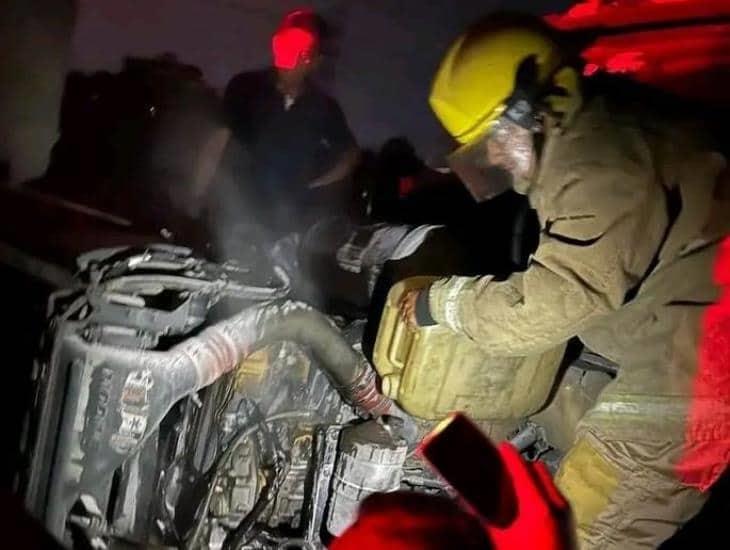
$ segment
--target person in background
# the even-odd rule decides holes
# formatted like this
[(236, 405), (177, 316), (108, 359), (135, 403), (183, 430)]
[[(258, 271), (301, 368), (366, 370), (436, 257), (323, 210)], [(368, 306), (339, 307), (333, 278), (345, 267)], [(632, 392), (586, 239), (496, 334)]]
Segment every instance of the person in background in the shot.
[(277, 233), (284, 234), (302, 228), (323, 209), (333, 210), (332, 200), (346, 193), (339, 185), (351, 175), (358, 163), (359, 150), (341, 109), (335, 100), (317, 87), (313, 80), (320, 62), (321, 26), (317, 17), (312, 11), (301, 9), (287, 14), (272, 39), (273, 68), (241, 73), (232, 79), (225, 90), (224, 109), (233, 136), (246, 150), (249, 160), (249, 181), (241, 182), (245, 185), (244, 194), (261, 220)]

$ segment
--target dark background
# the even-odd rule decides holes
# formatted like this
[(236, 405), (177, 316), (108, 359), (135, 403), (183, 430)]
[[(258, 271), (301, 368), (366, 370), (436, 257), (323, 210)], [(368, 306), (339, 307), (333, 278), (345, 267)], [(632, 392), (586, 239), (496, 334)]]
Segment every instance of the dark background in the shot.
[(573, 3), (568, 0), (316, 0), (309, 2), (289, 0), (129, 0), (79, 0), (76, 27), (71, 56), (71, 68), (88, 71), (105, 69), (117, 71), (124, 55), (152, 56), (165, 52), (175, 53), (181, 61), (199, 66), (211, 84), (220, 90), (232, 75), (244, 69), (262, 66), (269, 61), (269, 39), (283, 13), (292, 8), (310, 4), (332, 23), (339, 35), (336, 44), (339, 50), (323, 75), (326, 85), (339, 99), (358, 139), (366, 146), (378, 146), (394, 135), (406, 135), (412, 139), (420, 153), (428, 157), (440, 148), (441, 131), (428, 106), (427, 99), (430, 83), (439, 59), (450, 42), (474, 19), (493, 10), (505, 9), (547, 13), (561, 11)]
[[(210, 83), (220, 90), (237, 71), (267, 64), (270, 35), (284, 12), (305, 2), (289, 0), (38, 0), (14, 0), (2, 5), (4, 17), (0, 18), (0, 51), (8, 54), (12, 45), (14, 55), (0, 61), (0, 82), (13, 82), (13, 86), (0, 86), (0, 131), (10, 130), (0, 136), (0, 170), (9, 171), (3, 163), (7, 157), (28, 168), (12, 174), (19, 181), (38, 176), (57, 129), (56, 104), (63, 82), (62, 72), (53, 70), (61, 58), (68, 56), (70, 70), (119, 72), (123, 57), (130, 55), (148, 57), (171, 51), (183, 62), (201, 67)], [(471, 21), (482, 14), (499, 9), (523, 9), (538, 13), (557, 12), (572, 3), (566, 0), (317, 0), (310, 2), (339, 30), (338, 48), (323, 76), (326, 85), (340, 100), (353, 129), (363, 146), (377, 146), (394, 135), (408, 135), (423, 156), (440, 149), (441, 132), (427, 105), (428, 90), (435, 67), (447, 44)], [(0, 274), (2, 303), (6, 306), (6, 317), (14, 329), (3, 334), (2, 344), (6, 352), (6, 395), (1, 413), (11, 428), (4, 434), (7, 448), (14, 449), (21, 402), (27, 391), (25, 376), (26, 356), (21, 363), (18, 352), (35, 348), (43, 315), (47, 288), (4, 270)], [(707, 512), (676, 537), (672, 548), (685, 548), (722, 531), (722, 519), (727, 518), (728, 482), (727, 475), (708, 505)], [(72, 3), (77, 5), (71, 49), (65, 50), (65, 32), (73, 22)], [(53, 9), (57, 17), (38, 17), (25, 26), (17, 23), (46, 9)], [(9, 486), (11, 469), (2, 467), (2, 488)], [(34, 110), (24, 108), (35, 95), (40, 97)], [(2, 458), (12, 461), (12, 450)], [(725, 547), (727, 542), (705, 547)]]

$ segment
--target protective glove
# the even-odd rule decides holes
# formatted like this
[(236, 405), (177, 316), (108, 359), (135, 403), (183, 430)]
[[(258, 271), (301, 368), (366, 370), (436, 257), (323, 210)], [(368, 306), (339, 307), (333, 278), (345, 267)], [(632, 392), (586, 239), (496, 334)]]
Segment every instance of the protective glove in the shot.
[(413, 327), (424, 326), (432, 326), (438, 324), (431, 315), (429, 304), (429, 291), (428, 287), (424, 289), (412, 290), (405, 293), (402, 298), (400, 304), (400, 309), (403, 320), (409, 325)]

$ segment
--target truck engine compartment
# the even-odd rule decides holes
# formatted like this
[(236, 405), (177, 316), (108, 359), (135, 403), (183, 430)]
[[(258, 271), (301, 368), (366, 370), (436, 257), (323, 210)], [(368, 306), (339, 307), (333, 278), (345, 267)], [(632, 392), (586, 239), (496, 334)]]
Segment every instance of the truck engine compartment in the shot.
[[(351, 523), (360, 501), (370, 493), (406, 488), (441, 493), (445, 487), (410, 454), (423, 424), (405, 414), (375, 389), (375, 374), (357, 350), (363, 323), (337, 328), (332, 320), (306, 306), (285, 300), (288, 289), (285, 278), (272, 269), (267, 275), (254, 277), (241, 268), (211, 264), (191, 257), (187, 251), (164, 245), (141, 250), (104, 250), (80, 258), (79, 288), (54, 294), (50, 303), (50, 326), (36, 367), (34, 408), (28, 420), (24, 451), (28, 462), (19, 483), (25, 488), (27, 506), (58, 539), (75, 543), (81, 537), (94, 547), (265, 548), (318, 548)], [(239, 335), (241, 354), (232, 353), (230, 343)]]

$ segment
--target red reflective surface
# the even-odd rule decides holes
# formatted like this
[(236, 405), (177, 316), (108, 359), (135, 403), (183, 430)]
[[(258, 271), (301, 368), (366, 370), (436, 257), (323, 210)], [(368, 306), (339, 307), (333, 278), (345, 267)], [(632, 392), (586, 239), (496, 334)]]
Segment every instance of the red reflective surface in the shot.
[[(527, 462), (510, 443), (504, 442), (495, 447), (464, 415), (454, 414), (424, 439), (417, 452), (459, 495), (458, 501), (411, 492), (401, 492), (373, 495), (363, 502), (356, 522), (329, 547), (333, 550), (385, 549), (412, 550), (442, 550), (450, 547), (465, 550), (510, 550), (528, 548), (539, 550), (566, 550), (571, 547), (573, 537), (569, 506), (554, 484), (546, 467), (541, 462)], [(505, 489), (510, 498), (502, 498), (499, 488)], [(453, 449), (464, 449), (468, 453), (455, 453)]]
[(577, 4), (563, 14), (546, 16), (546, 20), (552, 25), (562, 30), (595, 33), (595, 37), (581, 54), (586, 63), (584, 74), (589, 77), (601, 71), (628, 75), (637, 80), (689, 98), (726, 103), (730, 101), (730, 0), (619, 0), (612, 2), (591, 0)]
[(457, 548), (461, 550), (489, 550), (493, 548), (486, 533), (476, 518), (464, 512), (451, 500), (413, 492), (399, 492), (374, 494), (363, 502), (357, 522), (329, 546), (330, 550), (440, 550), (448, 548)]
[(726, 0), (588, 0), (577, 3), (564, 13), (549, 15), (545, 18), (551, 25), (563, 30), (571, 30), (591, 28), (617, 28), (652, 23), (666, 23), (703, 19), (711, 19), (730, 15), (730, 2)]

